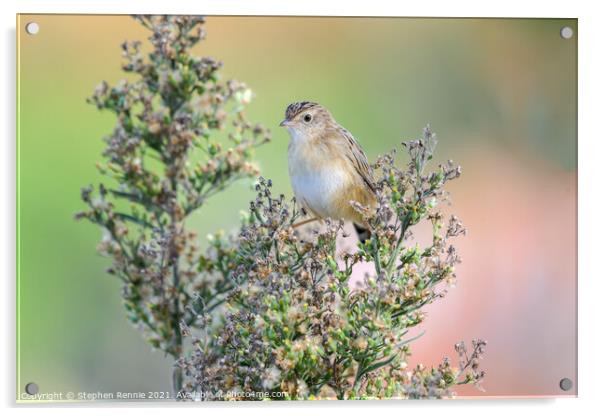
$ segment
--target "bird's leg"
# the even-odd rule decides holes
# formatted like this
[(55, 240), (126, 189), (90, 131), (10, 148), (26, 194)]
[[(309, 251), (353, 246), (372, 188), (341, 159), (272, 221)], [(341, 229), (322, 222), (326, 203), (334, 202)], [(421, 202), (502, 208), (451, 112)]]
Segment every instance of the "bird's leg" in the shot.
[(293, 228), (296, 228), (309, 223), (319, 220), (321, 218), (315, 217), (310, 219), (309, 219), (299, 222), (295, 224), (293, 224)]

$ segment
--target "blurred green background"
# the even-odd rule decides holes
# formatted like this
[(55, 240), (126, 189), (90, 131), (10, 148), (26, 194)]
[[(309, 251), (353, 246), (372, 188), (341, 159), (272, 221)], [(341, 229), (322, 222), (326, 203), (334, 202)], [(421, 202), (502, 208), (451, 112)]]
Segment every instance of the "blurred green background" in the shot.
[[(458, 285), (446, 299), (429, 308), (425, 335), (415, 345), (415, 359), (431, 366), (453, 351), (454, 342), (479, 336), (488, 339), (486, 393), (460, 388), (464, 395), (545, 395), (576, 394), (557, 389), (561, 377), (576, 378), (576, 91), (577, 20), (544, 19), (473, 19), (236, 17), (207, 17), (208, 39), (194, 50), (200, 55), (209, 55), (225, 62), (223, 77), (245, 81), (256, 94), (248, 110), (249, 118), (273, 129), (273, 141), (256, 153), (263, 175), (274, 179), (276, 191), (291, 195), (286, 164), (287, 133), (277, 126), (288, 102), (307, 99), (322, 103), (361, 142), (371, 160), (405, 140), (418, 136), (427, 122), (440, 136), (439, 160), (452, 158), (463, 166), (464, 176), (451, 186), (454, 210), (469, 227), (469, 235), (459, 246), (465, 262), (459, 267)], [(115, 119), (84, 102), (101, 79), (113, 84), (125, 76), (120, 71), (120, 42), (148, 38), (148, 32), (128, 16), (21, 15), (18, 21), (18, 252), (18, 392), (31, 380), (40, 386), (40, 391), (108, 392), (170, 391), (171, 362), (159, 352), (152, 351), (125, 319), (118, 280), (103, 273), (109, 262), (94, 252), (102, 233), (92, 224), (74, 222), (73, 214), (83, 208), (78, 189), (101, 180), (93, 164), (101, 158), (102, 137), (111, 132)], [(231, 230), (253, 195), (248, 182), (240, 183), (212, 200), (190, 224), (203, 236), (220, 228)], [(41, 28), (36, 36), (26, 35), (24, 26), (34, 20)], [(559, 36), (561, 27), (572, 26), (576, 36), (567, 41)]]

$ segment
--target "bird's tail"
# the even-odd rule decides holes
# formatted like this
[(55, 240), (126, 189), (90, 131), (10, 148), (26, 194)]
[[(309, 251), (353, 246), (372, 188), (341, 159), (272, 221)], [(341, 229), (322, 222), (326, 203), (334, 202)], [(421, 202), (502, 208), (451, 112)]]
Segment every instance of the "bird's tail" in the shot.
[(359, 225), (355, 223), (353, 223), (354, 228), (356, 232), (361, 243), (365, 243), (371, 236), (371, 234), (370, 230), (361, 225)]

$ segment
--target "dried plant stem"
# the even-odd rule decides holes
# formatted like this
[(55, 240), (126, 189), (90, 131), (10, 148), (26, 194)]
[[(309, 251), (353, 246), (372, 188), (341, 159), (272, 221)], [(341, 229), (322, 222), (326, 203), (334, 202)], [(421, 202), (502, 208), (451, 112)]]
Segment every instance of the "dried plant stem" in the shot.
[[(176, 360), (182, 354), (182, 335), (180, 329), (180, 323), (182, 319), (179, 297), (179, 287), (180, 283), (179, 276), (179, 266), (177, 261), (172, 265), (173, 284), (176, 294), (173, 301), (173, 308), (171, 322), (174, 334), (174, 344), (173, 348), (174, 352), (173, 356)], [(183, 378), (181, 369), (177, 366), (174, 368), (173, 383), (174, 392), (177, 393), (181, 391)]]
[(401, 250), (403, 249), (403, 242), (405, 238), (405, 235), (409, 227), (409, 220), (407, 216), (403, 222), (399, 235), (396, 246), (394, 249), (390, 259), (389, 259), (386, 270), (386, 275), (391, 276)]
[(316, 217), (313, 218), (309, 219), (293, 224), (292, 228), (297, 228), (299, 227), (315, 221), (317, 221), (320, 219)]

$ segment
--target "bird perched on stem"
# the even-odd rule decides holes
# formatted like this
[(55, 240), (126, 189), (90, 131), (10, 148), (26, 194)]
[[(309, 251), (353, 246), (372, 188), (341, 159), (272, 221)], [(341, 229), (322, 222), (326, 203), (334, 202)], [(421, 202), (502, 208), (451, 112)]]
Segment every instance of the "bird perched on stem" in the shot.
[(369, 228), (360, 213), (350, 204), (353, 200), (370, 209), (376, 206), (375, 186), (370, 165), (362, 148), (349, 131), (337, 123), (326, 108), (314, 102), (303, 101), (290, 104), (286, 109), (285, 118), (279, 125), (287, 128), (290, 135), (288, 154), (289, 173), (296, 200), (314, 217), (295, 225), (300, 225), (313, 221), (327, 218), (348, 220), (352, 221), (362, 243), (370, 236)]

